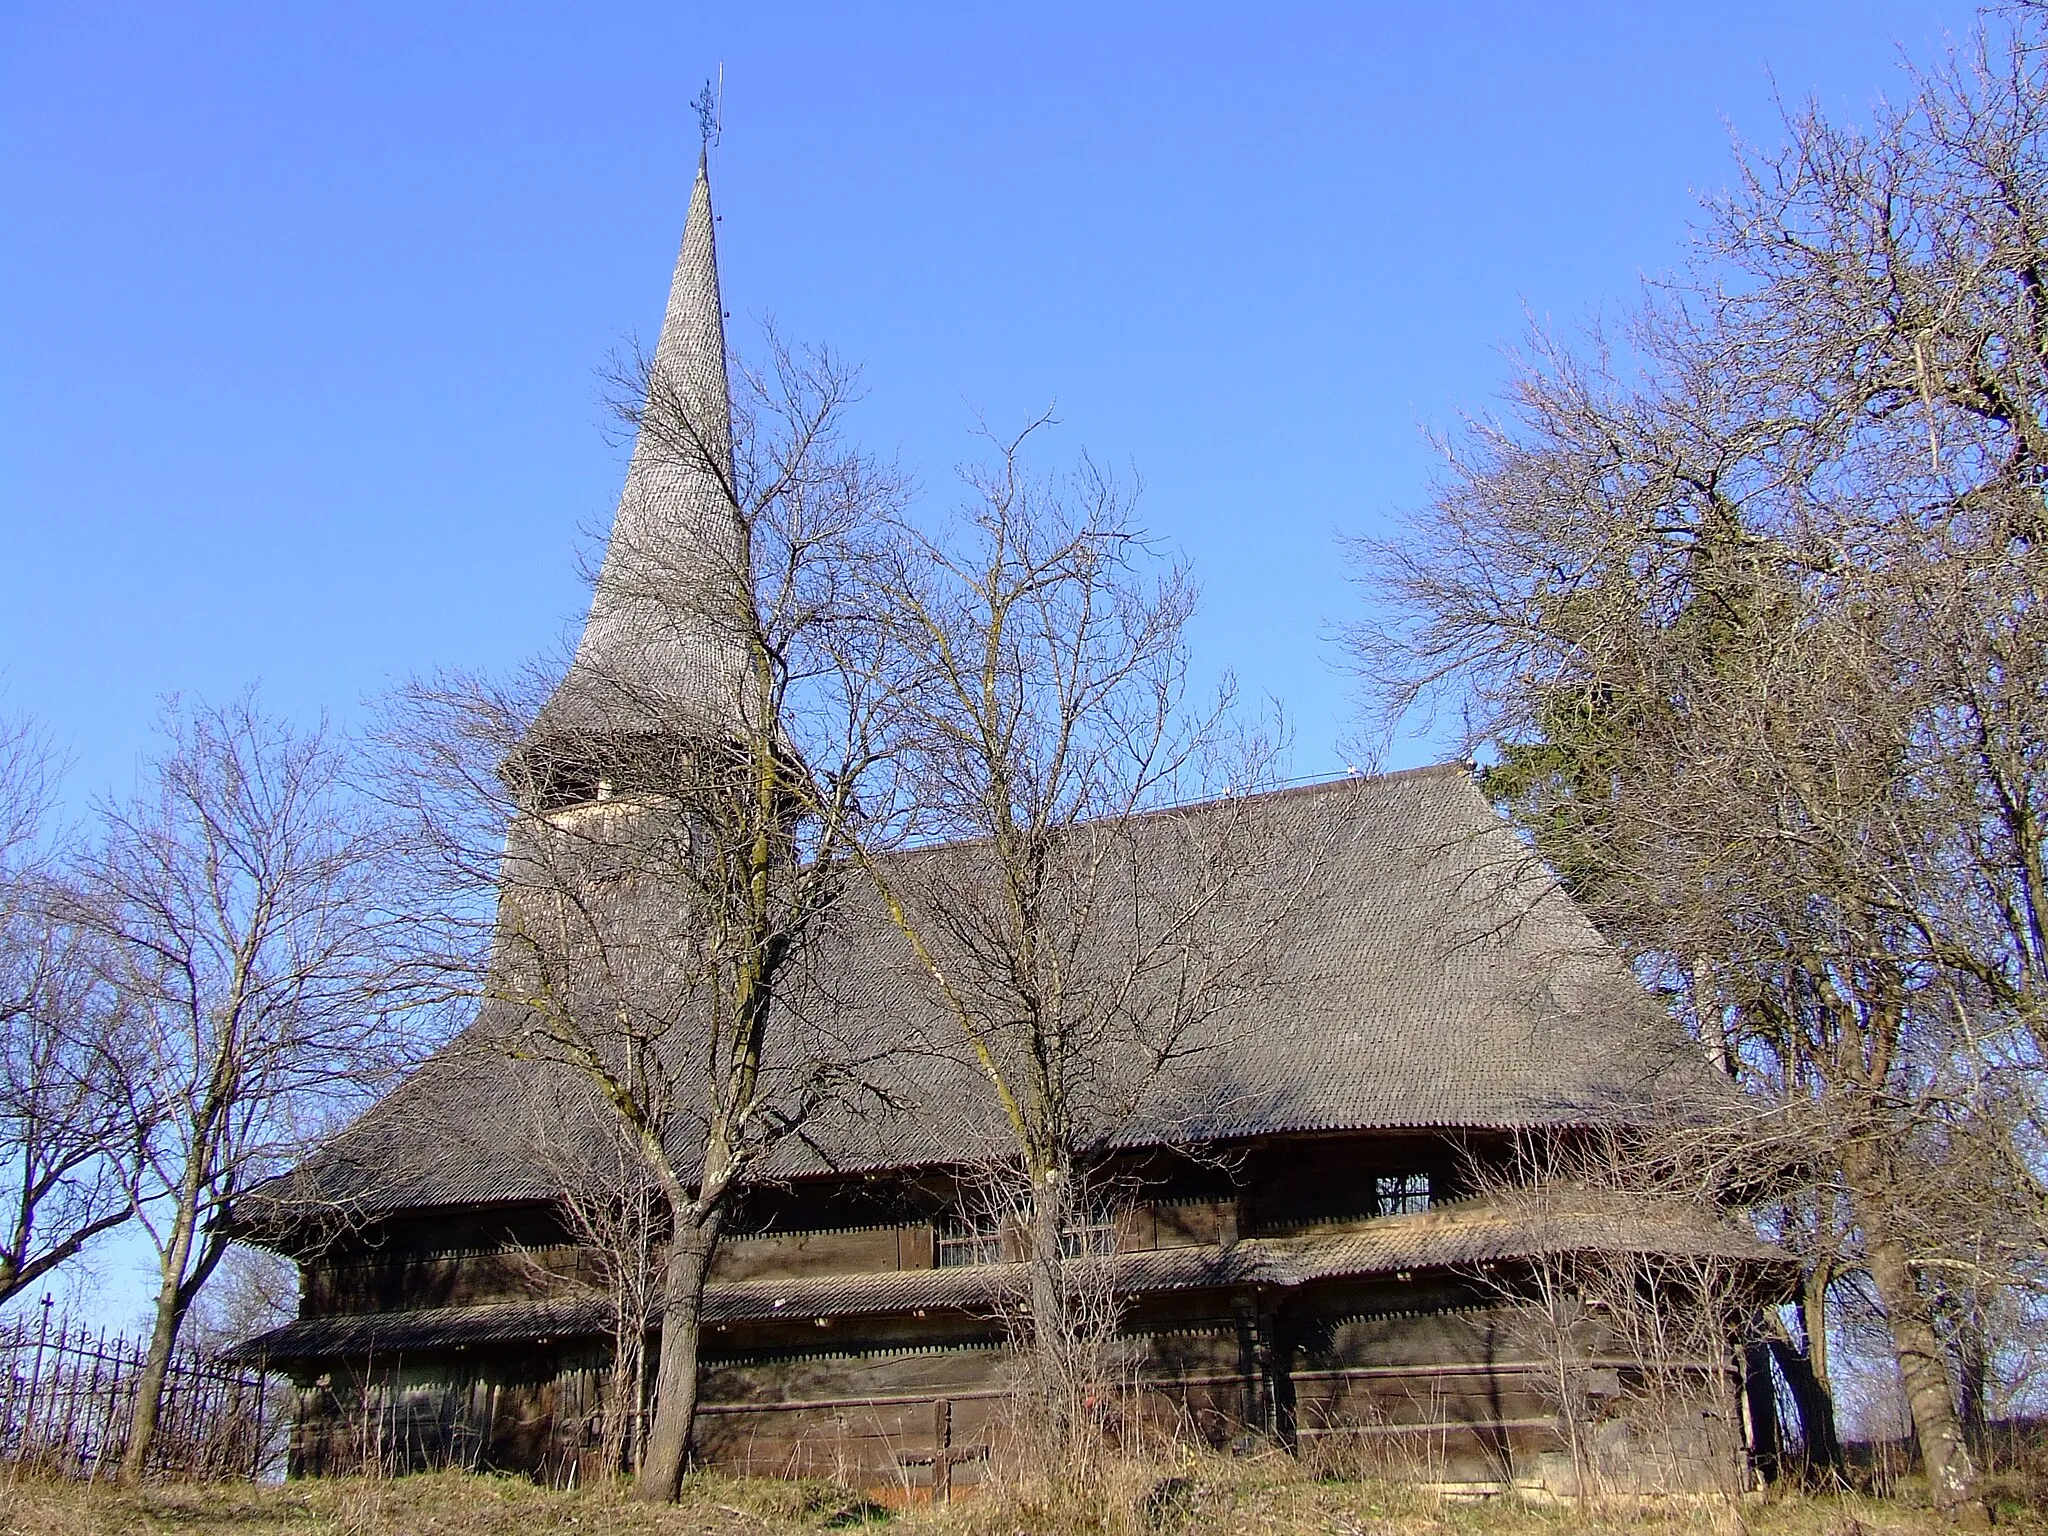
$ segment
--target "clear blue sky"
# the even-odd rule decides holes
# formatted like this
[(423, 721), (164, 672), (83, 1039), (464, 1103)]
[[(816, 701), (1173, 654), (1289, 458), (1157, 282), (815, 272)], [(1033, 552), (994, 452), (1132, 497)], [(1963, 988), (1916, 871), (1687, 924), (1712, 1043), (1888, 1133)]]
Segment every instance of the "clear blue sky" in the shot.
[(749, 345), (764, 315), (865, 365), (859, 432), (943, 497), (977, 414), (1006, 426), (1057, 400), (1062, 444), (1137, 467), (1152, 528), (1187, 551), (1206, 587), (1201, 654), (1286, 703), (1299, 724), (1298, 772), (1332, 769), (1350, 708), (1323, 635), (1354, 606), (1332, 540), (1418, 503), (1431, 468), (1421, 431), (1488, 402), (1527, 311), (1569, 322), (1628, 298), (1638, 275), (1676, 260), (1695, 192), (1727, 176), (1727, 125), (1774, 139), (1771, 84), (1853, 114), (1895, 79), (1896, 43), (1921, 54), (1971, 13), (1958, 4), (1246, 5), (138, 4), (0, 2), (0, 709), (40, 715), (75, 759), (78, 795), (124, 783), (165, 693), (227, 694), (256, 679), (277, 708), (347, 718), (393, 679), (442, 665), (509, 668), (581, 618), (578, 530), (607, 520), (624, 461), (605, 433), (596, 372), (614, 346), (656, 328), (697, 147), (690, 97), (722, 61), (727, 118), (716, 183), (734, 340)]

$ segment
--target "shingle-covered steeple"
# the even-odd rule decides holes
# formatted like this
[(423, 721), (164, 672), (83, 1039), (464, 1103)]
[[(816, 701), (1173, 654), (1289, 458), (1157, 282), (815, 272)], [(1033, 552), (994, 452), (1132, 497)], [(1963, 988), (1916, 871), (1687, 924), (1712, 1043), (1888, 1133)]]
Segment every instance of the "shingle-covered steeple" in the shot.
[(566, 676), (541, 711), (527, 739), (526, 758), (548, 763), (551, 781), (611, 778), (609, 758), (630, 758), (635, 742), (725, 735), (739, 717), (744, 654), (733, 618), (744, 542), (732, 494), (731, 415), (712, 208), (705, 161), (701, 156), (636, 441), (581, 642)]

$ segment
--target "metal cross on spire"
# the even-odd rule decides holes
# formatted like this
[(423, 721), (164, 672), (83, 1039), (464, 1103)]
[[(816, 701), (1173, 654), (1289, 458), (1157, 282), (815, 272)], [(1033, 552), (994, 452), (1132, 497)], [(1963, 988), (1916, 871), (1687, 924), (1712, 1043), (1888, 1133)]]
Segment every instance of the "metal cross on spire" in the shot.
[(722, 128), (722, 62), (718, 69), (716, 88), (712, 79), (708, 78), (692, 104), (698, 116), (702, 141), (707, 148), (717, 146)]
[(631, 461), (576, 657), (530, 731), (526, 749), (548, 763), (549, 795), (628, 773), (634, 743), (719, 735), (733, 727), (744, 698), (744, 652), (728, 618), (735, 579), (744, 579), (746, 546), (734, 500), (731, 411), (707, 158), (717, 129), (716, 94), (709, 82), (697, 105), (708, 135), (694, 183)]

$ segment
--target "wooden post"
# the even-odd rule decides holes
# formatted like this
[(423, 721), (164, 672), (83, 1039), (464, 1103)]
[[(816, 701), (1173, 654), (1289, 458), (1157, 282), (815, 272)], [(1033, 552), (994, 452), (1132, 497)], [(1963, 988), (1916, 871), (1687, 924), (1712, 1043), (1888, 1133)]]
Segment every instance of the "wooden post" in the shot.
[(933, 1401), (933, 1446), (929, 1453), (905, 1450), (897, 1454), (897, 1465), (904, 1467), (931, 1465), (932, 1471), (931, 1496), (934, 1505), (950, 1502), (953, 1486), (953, 1468), (961, 1463), (985, 1460), (990, 1453), (987, 1444), (956, 1447), (953, 1442), (952, 1401), (940, 1398)]
[(1780, 1474), (1782, 1443), (1770, 1346), (1766, 1343), (1753, 1343), (1744, 1347), (1741, 1359), (1742, 1406), (1744, 1413), (1747, 1447), (1753, 1471), (1766, 1484), (1775, 1482)]
[(1238, 1353), (1237, 1372), (1240, 1383), (1239, 1419), (1241, 1432), (1271, 1434), (1270, 1399), (1258, 1299), (1255, 1292), (1247, 1291), (1236, 1297), (1233, 1307)]
[(264, 1438), (264, 1414), (267, 1383), (267, 1357), (259, 1357), (255, 1377), (255, 1395), (254, 1426), (250, 1477), (253, 1482), (260, 1479), (262, 1469)]
[(951, 1494), (952, 1406), (949, 1399), (940, 1398), (934, 1401), (934, 1444), (932, 1482), (932, 1501), (934, 1505), (949, 1503)]

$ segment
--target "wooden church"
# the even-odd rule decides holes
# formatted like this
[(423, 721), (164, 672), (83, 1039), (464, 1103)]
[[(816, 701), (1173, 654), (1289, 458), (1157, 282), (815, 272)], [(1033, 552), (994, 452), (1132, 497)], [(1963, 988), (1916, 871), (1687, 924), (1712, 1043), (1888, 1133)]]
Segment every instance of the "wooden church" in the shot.
[[(1742, 1230), (1643, 1206), (1532, 1213), (1500, 1192), (1513, 1151), (1644, 1118), (1716, 1090), (1712, 1073), (1483, 797), (1463, 764), (1275, 792), (1181, 815), (1243, 817), (1257, 837), (1312, 840), (1319, 853), (1314, 889), (1271, 893), (1286, 917), (1261, 934), (1260, 983), (1218, 1005), (1209, 1069), (1128, 1116), (1100, 1158), (1116, 1200), (1076, 1241), (1115, 1295), (1133, 1413), (1219, 1447), (1270, 1445), (1411, 1467), (1444, 1482), (1562, 1481), (1583, 1434), (1678, 1481), (1739, 1475), (1742, 1397), (1734, 1360), (1702, 1360), (1699, 1425), (1632, 1423), (1627, 1385), (1640, 1362), (1596, 1339), (1578, 1387), (1564, 1396), (1513, 1278), (1558, 1253), (1624, 1251), (1725, 1261), (1777, 1284), (1775, 1255)], [(836, 986), (815, 1001), (871, 1042), (896, 1091), (784, 1141), (726, 1230), (707, 1295), (697, 1457), (737, 1472), (835, 1475), (879, 1494), (937, 1498), (977, 1479), (1005, 1432), (1020, 1263), (1016, 1236), (976, 1201), (975, 1178), (991, 1154), (983, 1085), (918, 1042), (944, 1029), (924, 974), (889, 927), (857, 900), (843, 904)], [(494, 1027), (490, 1003), (469, 1032), (243, 1211), (244, 1233), (299, 1260), (300, 1316), (238, 1349), (297, 1383), (294, 1473), (457, 1465), (520, 1470), (560, 1483), (598, 1471), (615, 1314), (562, 1212), (563, 1154), (577, 1139), (539, 1065), (477, 1047)], [(641, 665), (654, 685), (703, 694), (726, 658), (710, 645), (633, 658), (632, 594), (616, 589), (608, 562), (575, 664), (534, 730), (605, 728), (600, 692), (576, 686), (584, 668)], [(725, 402), (724, 338), (709, 188), (700, 168), (656, 359)], [(688, 547), (722, 537), (718, 493), (636, 451), (612, 537)], [(974, 846), (932, 854), (972, 864)]]

